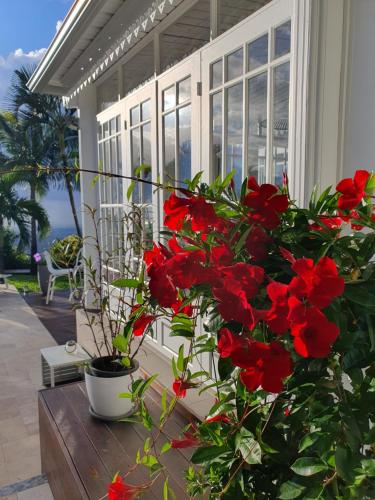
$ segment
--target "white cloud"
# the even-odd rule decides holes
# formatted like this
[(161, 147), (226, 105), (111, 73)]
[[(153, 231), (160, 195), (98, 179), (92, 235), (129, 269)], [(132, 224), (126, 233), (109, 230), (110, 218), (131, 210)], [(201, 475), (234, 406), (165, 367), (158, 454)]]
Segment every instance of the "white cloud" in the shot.
[(46, 52), (45, 48), (38, 49), (26, 52), (21, 48), (19, 48), (5, 56), (0, 55), (0, 109), (10, 83), (11, 77), (15, 69), (16, 69), (23, 65), (29, 65), (38, 63)]
[(63, 20), (59, 19), (56, 23), (56, 31), (57, 33), (60, 29), (63, 23)]

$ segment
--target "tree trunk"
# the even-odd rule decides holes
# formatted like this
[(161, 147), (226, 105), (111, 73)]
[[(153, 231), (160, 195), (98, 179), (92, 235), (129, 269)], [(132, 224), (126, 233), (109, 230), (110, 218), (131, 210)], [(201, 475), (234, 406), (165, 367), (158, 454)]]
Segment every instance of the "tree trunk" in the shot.
[[(37, 225), (36, 221), (33, 216), (31, 219), (31, 234), (30, 257), (30, 270), (31, 274), (36, 274), (37, 270), (37, 265), (33, 257), (37, 253), (38, 249), (37, 244)], [(36, 201), (36, 194), (35, 185), (31, 182), (30, 189), (30, 200)]]
[[(65, 176), (65, 180), (66, 186), (68, 193), (73, 217), (76, 229), (77, 234), (81, 239), (82, 235), (81, 229), (80, 227), (74, 198), (74, 194), (72, 182), (70, 173), (66, 171)], [(65, 140), (64, 133), (62, 130), (59, 135), (59, 143), (61, 160), (63, 168), (68, 168), (68, 164), (67, 159), (65, 152)]]
[(4, 274), (5, 266), (4, 243), (5, 244), (3, 219), (0, 216), (0, 274)]
[(68, 193), (73, 217), (76, 229), (77, 234), (81, 239), (82, 235), (81, 229), (79, 224), (77, 212), (75, 204), (73, 188), (69, 173), (66, 173), (65, 176), (66, 185)]

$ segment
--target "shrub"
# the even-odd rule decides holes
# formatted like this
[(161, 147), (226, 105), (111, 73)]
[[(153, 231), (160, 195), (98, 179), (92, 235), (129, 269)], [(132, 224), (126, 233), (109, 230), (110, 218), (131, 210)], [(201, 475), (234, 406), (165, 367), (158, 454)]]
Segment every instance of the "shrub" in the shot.
[(78, 254), (82, 247), (82, 239), (77, 235), (70, 235), (62, 239), (58, 239), (53, 242), (50, 247), (49, 251), (52, 257), (59, 266), (63, 268), (71, 268), (75, 265)]

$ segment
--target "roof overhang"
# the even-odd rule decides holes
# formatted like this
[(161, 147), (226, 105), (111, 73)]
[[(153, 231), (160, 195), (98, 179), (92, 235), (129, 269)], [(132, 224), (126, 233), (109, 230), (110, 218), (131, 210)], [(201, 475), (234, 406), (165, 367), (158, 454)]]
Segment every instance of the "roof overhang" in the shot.
[(101, 0), (75, 0), (75, 1), (64, 20), (59, 30), (56, 34), (39, 65), (28, 83), (30, 90), (37, 92), (64, 95), (68, 89), (64, 87), (60, 81), (54, 81), (54, 74), (58, 66), (61, 59), (68, 53), (69, 49), (79, 38), (82, 27), (86, 25), (93, 16), (95, 11), (99, 6)]

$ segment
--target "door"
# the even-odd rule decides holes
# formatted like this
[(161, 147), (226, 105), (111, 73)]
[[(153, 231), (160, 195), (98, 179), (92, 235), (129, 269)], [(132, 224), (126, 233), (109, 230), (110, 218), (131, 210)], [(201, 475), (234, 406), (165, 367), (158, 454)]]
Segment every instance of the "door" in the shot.
[(234, 178), (235, 186), (239, 191), (243, 178), (249, 175), (255, 176), (260, 183), (269, 182), (282, 183), (283, 173), (288, 171), (289, 141), (289, 112), (291, 41), (291, 31), (293, 7), (293, 0), (275, 0), (233, 28), (202, 50), (203, 122), (203, 136), (208, 138), (207, 142), (202, 144), (203, 164), (209, 168), (211, 180), (219, 175), (224, 176), (231, 171), (235, 172)]
[[(185, 179), (192, 179), (195, 174), (201, 170), (200, 159), (200, 141), (201, 137), (200, 118), (200, 56), (198, 52), (161, 75), (158, 80), (158, 107), (159, 113), (158, 128), (160, 177), (162, 183), (181, 187), (185, 186)], [(158, 348), (169, 357), (176, 355), (181, 344), (185, 344), (187, 349), (189, 343), (181, 337), (170, 337), (168, 324), (160, 320), (158, 327)], [(160, 195), (160, 228), (163, 228), (163, 201), (170, 196), (170, 192), (166, 191)], [(194, 368), (199, 369), (198, 365)]]

